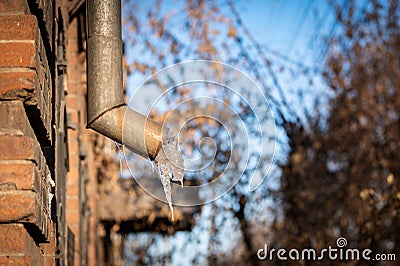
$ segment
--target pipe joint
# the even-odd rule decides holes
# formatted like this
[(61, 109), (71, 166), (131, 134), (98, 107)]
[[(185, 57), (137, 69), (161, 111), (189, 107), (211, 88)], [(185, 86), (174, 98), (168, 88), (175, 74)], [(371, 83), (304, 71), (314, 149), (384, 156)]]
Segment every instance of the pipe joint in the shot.
[(87, 0), (88, 37), (87, 41), (88, 105), (87, 115), (88, 127), (118, 142), (123, 144), (136, 153), (153, 160), (157, 155), (162, 145), (162, 141), (167, 129), (163, 129), (162, 125), (127, 107), (124, 102), (122, 72), (122, 48), (121, 25), (121, 4), (120, 0)]

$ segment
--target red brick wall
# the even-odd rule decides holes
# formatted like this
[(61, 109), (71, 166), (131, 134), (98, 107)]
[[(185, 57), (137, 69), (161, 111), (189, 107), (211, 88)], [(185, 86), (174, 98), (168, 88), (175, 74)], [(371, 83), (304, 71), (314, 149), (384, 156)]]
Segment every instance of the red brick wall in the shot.
[(56, 1), (46, 0), (0, 0), (0, 254), (0, 265), (97, 265), (101, 254), (97, 231), (97, 171), (103, 166), (99, 163), (105, 139), (86, 129), (86, 77), (84, 31), (84, 2), (75, 0)]
[(50, 34), (40, 30), (37, 18), (26, 1), (0, 1), (0, 156), (0, 265), (54, 265), (59, 254), (59, 244), (62, 240), (56, 230), (57, 219), (52, 210), (57, 201), (54, 196), (55, 190), (54, 157), (52, 124), (52, 96), (53, 86), (50, 68), (46, 48), (52, 45), (43, 43), (43, 34)]

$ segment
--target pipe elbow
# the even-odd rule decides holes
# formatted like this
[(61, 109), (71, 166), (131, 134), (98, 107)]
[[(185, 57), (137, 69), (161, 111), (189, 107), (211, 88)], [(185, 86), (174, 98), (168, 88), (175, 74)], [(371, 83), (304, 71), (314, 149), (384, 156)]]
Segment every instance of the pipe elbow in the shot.
[(125, 145), (129, 149), (138, 154), (149, 159), (154, 160), (161, 148), (163, 139), (167, 133), (168, 129), (161, 124), (129, 108), (125, 105), (123, 105), (112, 109), (104, 113), (88, 124), (88, 127), (107, 137)]

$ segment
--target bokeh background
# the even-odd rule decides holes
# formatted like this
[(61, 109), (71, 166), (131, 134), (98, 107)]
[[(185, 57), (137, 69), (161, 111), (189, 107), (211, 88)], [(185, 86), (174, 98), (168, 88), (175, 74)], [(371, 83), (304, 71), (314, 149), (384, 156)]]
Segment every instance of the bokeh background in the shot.
[[(287, 261), (272, 260), (260, 261), (256, 252), (266, 244), (272, 248), (313, 248), (319, 251), (330, 246), (336, 247), (336, 240), (340, 237), (347, 238), (347, 248), (372, 249), (372, 254), (387, 253), (398, 254), (400, 242), (400, 154), (400, 59), (399, 2), (374, 0), (290, 1), (271, 0), (263, 1), (193, 1), (189, 0), (159, 1), (125, 1), (123, 3), (123, 34), (126, 64), (128, 69), (127, 88), (128, 99), (134, 96), (141, 84), (150, 76), (170, 65), (196, 59), (215, 60), (234, 66), (252, 78), (269, 102), (259, 101), (267, 113), (271, 107), (276, 126), (275, 155), (268, 176), (255, 191), (249, 192), (248, 185), (251, 175), (246, 170), (242, 175), (240, 162), (231, 176), (243, 175), (236, 186), (222, 197), (194, 210), (190, 230), (165, 233), (154, 228), (150, 231), (130, 233), (126, 235), (124, 247), (126, 265), (229, 265), (288, 264)], [(232, 150), (222, 125), (207, 119), (196, 119), (187, 124), (179, 143), (181, 150), (186, 157), (205, 155), (216, 147), (213, 165), (201, 174), (189, 171), (185, 176), (185, 185), (204, 184), (213, 180), (220, 175), (233, 153), (242, 153), (241, 149)], [(241, 108), (240, 117), (250, 127), (255, 123), (254, 114), (245, 104), (235, 101), (234, 96), (212, 86), (198, 86), (181, 86), (164, 95), (162, 104), (151, 110), (152, 117), (162, 122), (170, 110), (189, 97), (195, 97), (199, 91)], [(194, 115), (209, 113), (223, 113), (226, 108), (212, 103), (179, 110)], [(152, 166), (133, 157), (127, 159), (137, 175), (145, 179)], [(250, 145), (249, 168), (254, 168), (253, 155), (262, 165), (273, 159), (250, 153), (255, 148)], [(337, 261), (325, 260), (326, 265), (345, 264), (362, 265), (368, 262), (360, 260)], [(205, 137), (212, 138), (216, 146), (199, 145), (200, 140)], [(122, 179), (132, 179), (132, 173), (125, 169), (121, 173)], [(313, 265), (316, 261), (290, 261), (294, 264)]]

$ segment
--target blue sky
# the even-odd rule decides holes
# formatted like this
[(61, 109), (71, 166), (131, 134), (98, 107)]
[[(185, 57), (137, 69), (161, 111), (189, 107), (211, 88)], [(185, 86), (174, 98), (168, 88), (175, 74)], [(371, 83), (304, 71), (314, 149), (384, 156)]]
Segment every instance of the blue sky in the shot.
[[(244, 22), (258, 41), (272, 49), (296, 59), (300, 59), (306, 63), (311, 63), (314, 61), (309, 57), (311, 51), (315, 54), (317, 48), (322, 46), (317, 37), (323, 34), (328, 34), (334, 26), (334, 18), (332, 10), (325, 0), (243, 0), (235, 0), (235, 5), (243, 19)], [(178, 1), (172, 0), (163, 0), (163, 10), (168, 10), (177, 9)], [(152, 8), (156, 1), (143, 1), (138, 5), (143, 12)], [(217, 1), (222, 8), (228, 10), (228, 5), (223, 1)], [(345, 0), (335, 0), (340, 4)]]
[[(246, 1), (244, 0), (234, 1), (236, 7), (242, 18), (244, 23), (254, 37), (264, 48), (266, 55), (272, 61), (282, 65), (292, 67), (300, 64), (310, 68), (323, 66), (321, 55), (326, 52), (326, 43), (322, 38), (325, 35), (329, 35), (334, 32), (335, 28), (334, 15), (331, 8), (325, 0), (268, 0), (260, 1), (252, 0)], [(292, 80), (290, 75), (284, 72), (278, 74), (278, 78), (281, 80), (282, 86), (289, 99), (297, 97), (292, 94), (300, 87), (307, 87), (307, 83), (306, 79), (301, 79)], [(191, 256), (196, 256), (196, 253), (207, 253), (207, 238), (205, 237), (199, 245), (195, 246), (191, 245), (186, 248), (186, 256), (182, 257), (178, 254), (176, 259), (181, 261), (181, 265), (188, 265)], [(185, 242), (181, 239), (187, 236), (178, 233), (175, 240), (160, 241), (153, 249), (162, 249), (159, 247), (166, 244), (179, 247)], [(146, 77), (141, 77), (137, 76), (129, 80), (128, 85), (132, 90), (136, 89), (140, 84), (144, 82)], [(154, 5), (155, 1), (142, 1), (140, 10), (144, 11), (139, 15), (144, 17), (146, 9), (151, 9)], [(172, 0), (168, 1), (164, 0), (163, 8), (167, 10), (175, 8), (177, 1)], [(140, 52), (127, 50), (128, 63), (131, 57), (140, 56)], [(211, 211), (206, 205), (201, 214), (206, 221)], [(229, 6), (223, 1), (218, 1), (224, 12), (229, 12)], [(317, 98), (320, 95), (316, 90), (312, 92)], [(193, 231), (201, 234), (201, 229), (198, 228)], [(323, 90), (322, 80), (319, 87)], [(307, 103), (297, 103), (297, 107), (300, 104), (307, 105)], [(228, 248), (231, 243), (226, 243)], [(167, 253), (170, 246), (167, 246)], [(227, 228), (232, 228), (227, 224)]]
[[(326, 0), (285, 0), (235, 0), (234, 3), (244, 23), (254, 37), (262, 46), (266, 55), (272, 62), (282, 66), (299, 70), (299, 64), (303, 67), (318, 71), (323, 64), (323, 56), (326, 52), (328, 42), (324, 41), (323, 38), (334, 33), (336, 29), (334, 16), (332, 7)], [(298, 86), (299, 80), (294, 81), (288, 73), (280, 73), (279, 79), (282, 80), (282, 85), (289, 95), (292, 94), (293, 86)], [(153, 8), (156, 1), (141, 1), (135, 15), (139, 17), (144, 17), (147, 11)], [(162, 12), (170, 12), (175, 9), (178, 13), (182, 2), (174, 0), (163, 0)], [(128, 81), (128, 86), (131, 91), (137, 89), (146, 77), (134, 74)], [(127, 56), (128, 62), (139, 56), (143, 58), (144, 55), (139, 52), (127, 49)], [(231, 16), (228, 4), (224, 1), (218, 1), (221, 11)], [(336, 0), (336, 2), (341, 3), (346, 0)], [(197, 59), (195, 58), (185, 58), (185, 60)], [(306, 81), (299, 81), (305, 85)]]
[(245, 23), (258, 41), (275, 51), (279, 52), (286, 55), (290, 58), (309, 66), (313, 64), (318, 52), (318, 48), (322, 48), (321, 40), (318, 39), (321, 35), (328, 34), (334, 25), (334, 18), (332, 10), (326, 1), (320, 0), (315, 1), (311, 0), (299, 1), (293, 0), (289, 1), (279, 0), (268, 0), (260, 1), (253, 0), (249, 1), (236, 1), (236, 7), (240, 12)]
[[(302, 75), (300, 65), (307, 68), (321, 67), (323, 64), (321, 54), (326, 54), (327, 42), (323, 38), (334, 33), (336, 23), (332, 7), (327, 1), (299, 0), (248, 0), (233, 1), (244, 23), (258, 43), (262, 46), (267, 57), (273, 63), (273, 67), (289, 105), (299, 110), (298, 114), (302, 120), (306, 117), (301, 117), (303, 108), (312, 109), (315, 98), (322, 99), (321, 107), (326, 109), (326, 89), (322, 78), (318, 71)], [(152, 89), (148, 85), (135, 95), (131, 107), (145, 114), (152, 108), (152, 103), (161, 93), (156, 89)], [(152, 10), (156, 1), (144, 1), (139, 3), (137, 10), (132, 10), (139, 19), (144, 19), (148, 10)], [(163, 0), (162, 13), (179, 12), (183, 1), (170, 0)], [(135, 91), (148, 77), (134, 72), (128, 81), (128, 90)], [(138, 50), (127, 48), (126, 51), (128, 63), (135, 58), (141, 58), (143, 62), (149, 59)], [(266, 70), (262, 74), (271, 91), (273, 97), (280, 99)], [(229, 5), (224, 1), (217, 1), (222, 12), (228, 17), (232, 17)], [(275, 154), (282, 160), (286, 155), (286, 145), (278, 145)], [(285, 142), (285, 133), (278, 130), (277, 134)], [(168, 29), (172, 31), (182, 31), (182, 24), (175, 29)], [(309, 94), (305, 97), (298, 97), (298, 92)], [(257, 59), (258, 54), (253, 50), (249, 52)], [(283, 66), (286, 71), (279, 71), (279, 66)], [(310, 75), (314, 85), (309, 86)], [(189, 56), (183, 60), (196, 59)], [(137, 38), (141, 36), (133, 35), (129, 37)], [(289, 72), (293, 68), (294, 75)], [(337, 0), (341, 5), (343, 0)]]
[[(274, 65), (274, 70), (289, 104), (297, 109), (307, 107), (311, 109), (315, 98), (328, 100), (323, 80), (318, 71), (302, 75), (299, 65), (312, 68), (323, 66), (323, 59), (328, 43), (323, 38), (334, 33), (336, 25), (332, 6), (327, 1), (299, 0), (251, 0), (247, 1), (238, 0), (233, 2), (244, 23), (258, 43), (262, 46), (267, 57)], [(147, 99), (159, 97), (157, 90), (146, 88), (139, 93), (146, 99), (140, 100), (135, 96), (132, 107), (145, 114), (151, 107)], [(153, 9), (155, 1), (144, 1), (139, 3), (137, 10), (132, 10), (139, 19), (146, 17), (147, 11)], [(148, 77), (135, 73), (128, 79), (128, 90), (135, 91)], [(164, 0), (162, 7), (162, 13), (174, 11), (178, 12), (182, 1), (170, 0)], [(143, 62), (149, 59), (139, 51), (128, 48), (126, 50), (128, 63), (135, 58), (143, 58)], [(225, 1), (217, 1), (221, 10), (227, 17), (232, 16), (229, 6)], [(273, 97), (279, 98), (270, 78), (265, 70), (263, 75), (271, 89)], [(276, 155), (284, 157), (286, 153), (284, 145), (279, 145)], [(308, 93), (308, 97), (298, 97), (298, 92)], [(296, 75), (290, 74), (289, 68), (295, 69)], [(286, 71), (279, 71), (279, 66), (285, 67)], [(309, 85), (310, 74), (314, 85)], [(259, 55), (252, 50), (252, 54), (255, 58)], [(326, 101), (321, 103), (322, 109), (326, 106)], [(176, 31), (182, 30), (179, 24)], [(185, 61), (197, 58), (184, 58)], [(341, 4), (346, 0), (337, 0)], [(283, 137), (284, 133), (280, 132)]]

